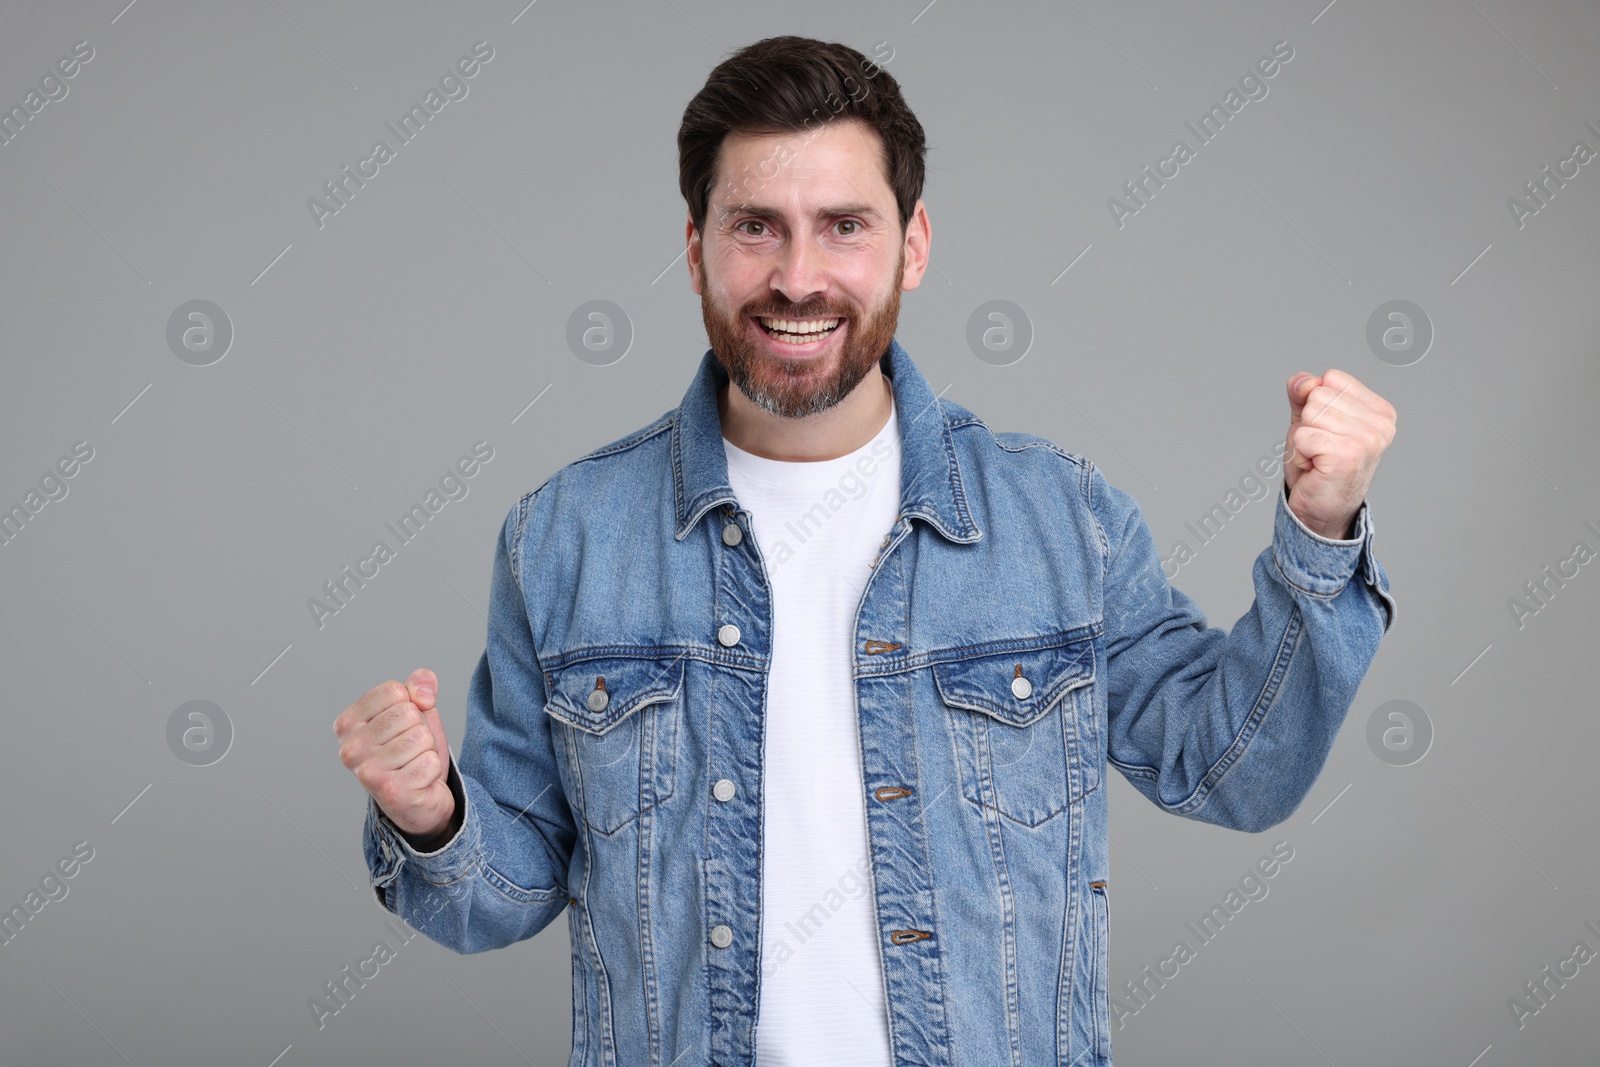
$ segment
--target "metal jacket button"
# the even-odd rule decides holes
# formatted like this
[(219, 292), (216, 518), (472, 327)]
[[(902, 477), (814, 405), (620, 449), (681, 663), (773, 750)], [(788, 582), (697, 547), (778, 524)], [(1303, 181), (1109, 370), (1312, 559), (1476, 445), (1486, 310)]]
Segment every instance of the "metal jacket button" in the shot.
[(740, 636), (739, 628), (735, 624), (730, 623), (722, 625), (718, 632), (718, 639), (721, 644), (725, 646), (732, 646), (738, 643)]
[(724, 526), (722, 533), (722, 539), (725, 545), (732, 547), (741, 543), (743, 535), (740, 527), (735, 523), (730, 523)]
[(727, 778), (723, 778), (716, 782), (713, 789), (713, 795), (718, 801), (725, 802), (729, 800), (734, 796), (736, 789), (735, 784)]
[(713, 927), (710, 937), (712, 942), (716, 947), (724, 948), (730, 945), (732, 940), (732, 932), (730, 927), (724, 924), (719, 924)]
[(1020, 699), (1026, 699), (1031, 693), (1032, 688), (1031, 683), (1028, 679), (1019, 674), (1012, 679), (1011, 688), (1014, 695)]
[(609, 695), (604, 686), (603, 679), (597, 679), (596, 688), (589, 693), (586, 702), (587, 707), (592, 711), (598, 712), (604, 710), (609, 705)]

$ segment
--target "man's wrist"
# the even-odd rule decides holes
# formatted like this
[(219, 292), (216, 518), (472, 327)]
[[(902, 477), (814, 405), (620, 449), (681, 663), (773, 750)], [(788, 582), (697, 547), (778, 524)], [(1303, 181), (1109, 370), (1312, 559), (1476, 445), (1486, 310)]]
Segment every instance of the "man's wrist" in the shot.
[(1319, 523), (1305, 522), (1306, 527), (1315, 533), (1329, 540), (1351, 540), (1354, 536), (1355, 521), (1353, 517), (1344, 523), (1342, 527), (1334, 529)]
[(424, 853), (435, 851), (447, 843), (460, 831), (459, 814), (453, 814), (449, 823), (442, 829), (431, 835), (424, 837), (409, 833), (397, 827), (398, 834), (416, 851)]
[(462, 786), (453, 759), (451, 759), (447, 776), (447, 781), (454, 801), (451, 817), (444, 827), (431, 834), (413, 834), (402, 829), (391, 818), (387, 820), (397, 833), (411, 848), (420, 853), (430, 853), (438, 850), (455, 839), (463, 826), (465, 805)]
[(1326, 541), (1352, 543), (1359, 540), (1362, 532), (1361, 525), (1361, 513), (1366, 504), (1365, 498), (1341, 528), (1334, 529), (1322, 523), (1313, 524), (1300, 516), (1289, 505), (1291, 494), (1286, 481), (1281, 481), (1280, 486), (1285, 509), (1293, 522), (1305, 531)]

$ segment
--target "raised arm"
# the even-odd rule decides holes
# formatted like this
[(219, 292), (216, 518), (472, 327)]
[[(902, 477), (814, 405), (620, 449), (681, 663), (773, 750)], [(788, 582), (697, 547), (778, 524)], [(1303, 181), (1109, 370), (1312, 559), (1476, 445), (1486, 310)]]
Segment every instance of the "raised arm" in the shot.
[(566, 876), (577, 832), (559, 777), (545, 707), (547, 699), (543, 674), (535, 654), (518, 572), (521, 522), (533, 498), (531, 493), (509, 512), (496, 545), (486, 643), (469, 685), (464, 740), (459, 762), (451, 758), (435, 708), (436, 695), (423, 690), (431, 671), (414, 671), (405, 687), (393, 681), (370, 691), (338, 717), (342, 757), (369, 793), (362, 847), (379, 901), (432, 939), (463, 954), (501, 947), (537, 934), (567, 906)]

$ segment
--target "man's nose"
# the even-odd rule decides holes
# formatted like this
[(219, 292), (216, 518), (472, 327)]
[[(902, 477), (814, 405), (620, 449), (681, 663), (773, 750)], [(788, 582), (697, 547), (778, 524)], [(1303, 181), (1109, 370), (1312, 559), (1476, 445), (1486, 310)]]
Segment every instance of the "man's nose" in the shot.
[(780, 290), (793, 304), (801, 304), (813, 295), (823, 292), (827, 286), (827, 255), (810, 237), (798, 237), (790, 240), (779, 254), (771, 283), (774, 289)]

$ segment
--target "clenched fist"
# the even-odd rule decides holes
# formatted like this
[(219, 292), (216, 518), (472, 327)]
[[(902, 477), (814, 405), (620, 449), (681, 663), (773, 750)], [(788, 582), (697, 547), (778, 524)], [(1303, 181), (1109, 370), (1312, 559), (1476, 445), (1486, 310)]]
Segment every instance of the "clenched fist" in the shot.
[(448, 785), (449, 747), (436, 706), (437, 678), (431, 670), (419, 668), (411, 673), (405, 685), (391, 680), (370, 689), (337, 717), (333, 728), (340, 742), (340, 758), (392, 822), (411, 837), (431, 839), (452, 828), (456, 805)]
[(1340, 540), (1352, 538), (1354, 521), (1382, 455), (1395, 437), (1396, 411), (1391, 404), (1348, 373), (1332, 367), (1319, 376), (1299, 371), (1286, 382), (1291, 413), (1284, 469), (1290, 509), (1308, 528), (1329, 539)]

